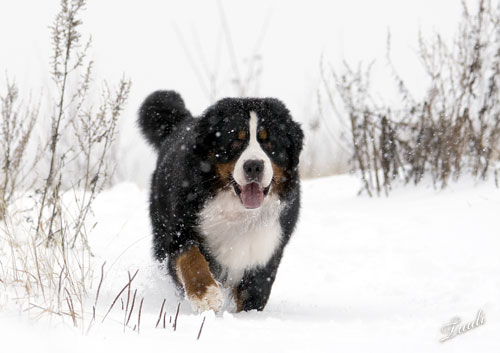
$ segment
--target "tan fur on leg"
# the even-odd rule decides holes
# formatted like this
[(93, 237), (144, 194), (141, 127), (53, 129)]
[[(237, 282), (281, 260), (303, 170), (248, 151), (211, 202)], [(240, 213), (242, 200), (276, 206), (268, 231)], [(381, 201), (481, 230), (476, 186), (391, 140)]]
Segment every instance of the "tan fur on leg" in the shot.
[(187, 296), (194, 310), (200, 312), (207, 310), (219, 311), (221, 307), (223, 296), (209, 269), (209, 264), (205, 258), (197, 247), (193, 247), (178, 257), (177, 262), (177, 275), (180, 281), (183, 285)]

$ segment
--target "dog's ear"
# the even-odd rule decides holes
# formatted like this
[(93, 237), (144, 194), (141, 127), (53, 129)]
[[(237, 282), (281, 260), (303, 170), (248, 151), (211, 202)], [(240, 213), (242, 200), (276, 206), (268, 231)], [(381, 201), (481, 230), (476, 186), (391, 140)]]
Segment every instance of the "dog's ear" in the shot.
[(290, 169), (296, 168), (299, 162), (299, 157), (303, 147), (304, 134), (300, 124), (294, 121), (288, 109), (280, 100), (273, 98), (268, 98), (265, 102), (265, 109), (270, 111), (272, 115), (276, 117), (276, 121), (279, 122), (279, 128), (286, 136), (286, 145)]
[(287, 134), (291, 143), (290, 149), (291, 149), (290, 157), (292, 161), (292, 167), (296, 167), (298, 165), (301, 151), (302, 151), (303, 145), (304, 134), (300, 124), (294, 121), (290, 118), (290, 127), (287, 132)]
[(223, 118), (221, 112), (216, 109), (209, 109), (204, 112), (195, 128), (195, 137), (196, 135), (195, 143), (195, 147), (194, 152), (199, 156), (204, 159), (211, 160), (211, 155), (214, 154), (215, 150), (217, 147), (217, 139), (216, 135), (217, 131), (216, 127), (218, 126)]
[(228, 151), (225, 150), (225, 146), (220, 143), (221, 130), (224, 126), (228, 126), (230, 118), (234, 116), (234, 112), (238, 107), (238, 102), (234, 102), (234, 99), (227, 98), (220, 100), (205, 110), (200, 119), (195, 131), (196, 137), (197, 154), (203, 158), (209, 159), (211, 163), (215, 161), (213, 157), (217, 155), (221, 158), (224, 158), (224, 156)]

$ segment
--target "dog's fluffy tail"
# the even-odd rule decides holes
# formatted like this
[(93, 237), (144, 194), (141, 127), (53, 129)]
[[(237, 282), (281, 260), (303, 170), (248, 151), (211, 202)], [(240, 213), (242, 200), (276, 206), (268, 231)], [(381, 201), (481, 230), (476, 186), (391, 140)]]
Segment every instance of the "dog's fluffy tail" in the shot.
[(178, 93), (174, 91), (156, 91), (148, 96), (143, 103), (139, 111), (139, 123), (141, 131), (148, 141), (156, 150), (160, 149), (163, 142), (169, 134), (175, 130), (179, 123), (186, 119), (191, 117), (190, 113), (185, 107), (184, 101)]

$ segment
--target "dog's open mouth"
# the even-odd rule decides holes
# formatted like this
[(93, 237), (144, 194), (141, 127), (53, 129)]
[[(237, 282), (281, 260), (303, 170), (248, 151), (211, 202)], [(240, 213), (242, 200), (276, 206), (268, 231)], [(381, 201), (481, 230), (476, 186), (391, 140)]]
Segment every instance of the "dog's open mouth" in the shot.
[(254, 209), (260, 207), (269, 191), (270, 185), (264, 189), (260, 183), (252, 182), (242, 186), (236, 183), (233, 184), (235, 192), (239, 197), (244, 206), (249, 209)]

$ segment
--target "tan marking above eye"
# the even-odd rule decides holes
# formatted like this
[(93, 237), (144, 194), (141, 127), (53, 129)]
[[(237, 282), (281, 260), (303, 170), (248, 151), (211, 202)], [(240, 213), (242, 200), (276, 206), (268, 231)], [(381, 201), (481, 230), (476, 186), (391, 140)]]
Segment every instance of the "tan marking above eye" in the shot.
[(263, 129), (258, 132), (258, 136), (260, 140), (263, 140), (267, 139), (268, 133), (267, 135), (267, 130)]
[(241, 129), (238, 133), (238, 139), (243, 140), (247, 139), (246, 138), (246, 131), (242, 130)]

